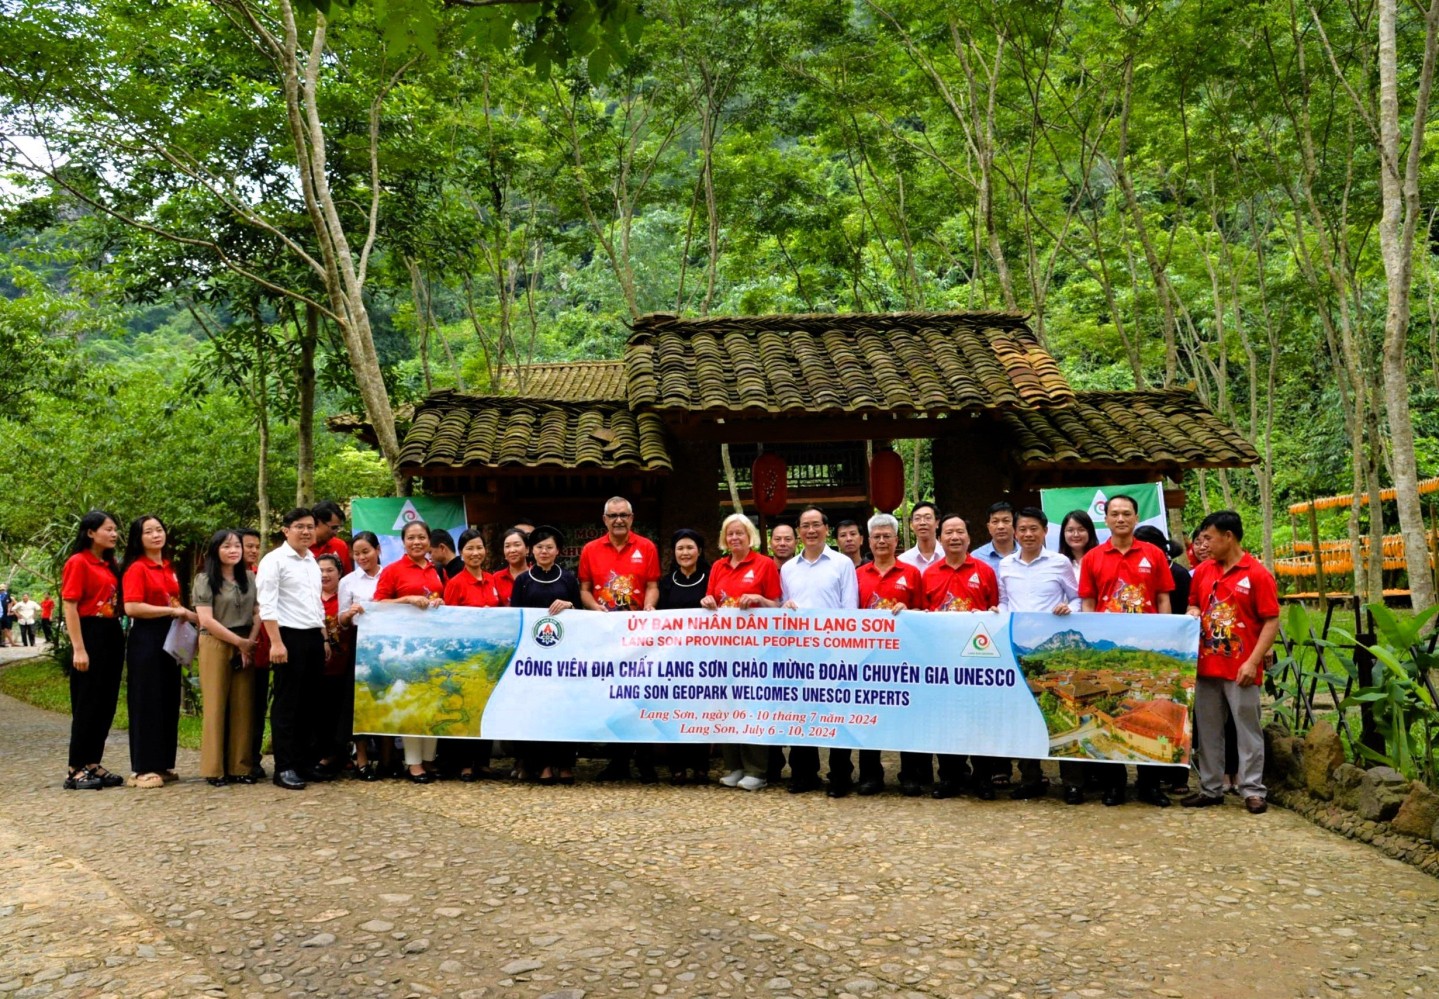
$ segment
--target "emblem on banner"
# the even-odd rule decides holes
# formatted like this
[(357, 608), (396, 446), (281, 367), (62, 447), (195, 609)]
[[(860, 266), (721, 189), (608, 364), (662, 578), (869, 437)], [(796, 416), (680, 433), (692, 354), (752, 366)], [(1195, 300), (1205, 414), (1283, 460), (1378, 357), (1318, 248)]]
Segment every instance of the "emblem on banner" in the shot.
[(406, 500), (392, 527), (392, 532), (401, 533), (408, 524), (422, 519), (412, 500)]
[(970, 658), (1001, 658), (1000, 654), (995, 647), (995, 643), (984, 625), (980, 623), (971, 635), (965, 647), (963, 655)]
[(537, 645), (547, 648), (551, 648), (559, 643), (563, 635), (563, 627), (557, 619), (547, 616), (536, 622), (532, 632), (532, 636)]

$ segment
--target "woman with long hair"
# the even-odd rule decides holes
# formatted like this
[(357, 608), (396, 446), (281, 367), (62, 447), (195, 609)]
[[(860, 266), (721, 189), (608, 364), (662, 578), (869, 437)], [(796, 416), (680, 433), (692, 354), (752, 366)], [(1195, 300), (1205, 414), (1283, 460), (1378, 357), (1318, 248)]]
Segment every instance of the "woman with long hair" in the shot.
[[(711, 567), (704, 553), (704, 537), (693, 529), (683, 528), (673, 534), (671, 544), (671, 565), (659, 582), (659, 597), (656, 609), (661, 611), (699, 609), (705, 596)], [(708, 743), (673, 743), (667, 747), (672, 785), (708, 783), (709, 759)]]
[(178, 778), (174, 772), (181, 698), (182, 671), (179, 662), (162, 647), (175, 620), (198, 624), (198, 615), (181, 604), (179, 579), (166, 555), (168, 531), (157, 515), (143, 515), (134, 519), (129, 526), (122, 582), (125, 615), (132, 620), (127, 642), (129, 737), (134, 787), (157, 788)]
[[(346, 744), (353, 739), (355, 747), (356, 776), (363, 781), (380, 780), (380, 768), (370, 760), (369, 737), (353, 738), (355, 656), (357, 629), (356, 618), (364, 612), (364, 604), (373, 600), (380, 573), (380, 541), (373, 532), (361, 531), (352, 536), (349, 548), (356, 568), (340, 580), (337, 600), (340, 648), (345, 657), (348, 684), (346, 708), (340, 711), (339, 721), (344, 730), (336, 733), (336, 739)], [(393, 740), (387, 737), (378, 739), (381, 759), (387, 764)]]
[[(557, 564), (558, 556), (565, 537), (557, 528), (541, 525), (528, 535), (534, 564), (515, 580), (510, 605), (514, 607), (544, 609), (549, 615), (556, 615), (580, 605), (579, 580), (574, 572)], [(541, 784), (573, 784), (576, 749), (572, 743), (525, 742), (518, 744), (519, 778), (536, 777)]]
[(123, 780), (100, 765), (116, 708), (124, 663), (124, 636), (119, 619), (120, 573), (114, 557), (119, 535), (116, 518), (97, 508), (82, 516), (63, 571), (61, 597), (65, 621), (73, 652), (69, 681), (72, 718), (65, 789), (98, 789), (120, 785)]
[(191, 592), (200, 626), (197, 663), (202, 699), (201, 775), (215, 788), (231, 783), (254, 784), (251, 736), (255, 673), (253, 655), (260, 628), (254, 572), (245, 565), (242, 538), (236, 530), (223, 529), (213, 534), (206, 548), (202, 570), (195, 578)]
[(512, 527), (502, 533), (500, 543), (504, 565), (493, 574), (494, 578), (503, 606), (513, 606), (511, 600), (514, 581), (530, 568), (530, 549), (529, 532), (517, 527)]
[[(404, 603), (424, 610), (443, 604), (444, 582), (430, 561), (429, 526), (419, 519), (405, 524), (402, 534), (405, 556), (385, 567), (377, 580), (374, 598), (377, 603)], [(434, 782), (433, 766), (437, 748), (437, 738), (404, 736), (402, 742), (409, 778), (413, 783), (426, 784)]]
[(1077, 573), (1079, 565), (1085, 554), (1099, 546), (1096, 528), (1092, 519), (1088, 513), (1082, 510), (1075, 510), (1066, 514), (1061, 522), (1059, 550), (1074, 563)]

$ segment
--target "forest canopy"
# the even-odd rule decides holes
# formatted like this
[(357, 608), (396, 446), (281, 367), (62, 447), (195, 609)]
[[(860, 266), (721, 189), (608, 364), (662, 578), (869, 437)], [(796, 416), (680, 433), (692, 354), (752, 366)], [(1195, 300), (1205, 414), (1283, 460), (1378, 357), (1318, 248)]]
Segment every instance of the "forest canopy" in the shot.
[[(5, 5), (0, 25), (0, 424), (15, 470), (0, 498), (0, 564), (101, 499), (131, 512), (165, 502), (183, 534), (197, 539), (222, 520), (254, 522), (292, 497), (396, 490), (394, 409), (438, 388), (492, 391), (507, 370), (532, 361), (617, 357), (635, 315), (972, 309), (1024, 311), (1077, 389), (1193, 385), (1202, 401), (1249, 435), (1264, 458), (1254, 470), (1191, 476), (1194, 510), (1234, 506), (1263, 524), (1263, 551), (1287, 540), (1286, 503), (1341, 491), (1361, 494), (1439, 472), (1439, 338), (1430, 110), (1437, 4), (1278, 1), (1169, 3), (821, 0), (586, 0), (544, 3), (36, 0)], [(353, 410), (380, 429), (379, 452), (315, 430), (317, 419)], [(1338, 511), (1330, 534), (1395, 531), (1368, 511)]]

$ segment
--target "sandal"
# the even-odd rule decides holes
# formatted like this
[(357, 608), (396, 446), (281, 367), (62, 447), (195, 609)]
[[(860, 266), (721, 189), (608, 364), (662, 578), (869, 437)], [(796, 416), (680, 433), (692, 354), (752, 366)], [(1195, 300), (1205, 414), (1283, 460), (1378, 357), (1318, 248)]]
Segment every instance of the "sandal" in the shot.
[(151, 789), (163, 787), (164, 781), (161, 775), (157, 773), (145, 773), (143, 774), (133, 775), (127, 783), (130, 786), (142, 789)]
[(104, 787), (102, 779), (86, 768), (79, 768), (70, 772), (63, 784), (65, 790), (87, 790), (91, 789), (98, 790)]
[(86, 768), (85, 769), (90, 775), (100, 780), (102, 787), (116, 787), (124, 785), (124, 779), (101, 766), (97, 764)]
[(229, 782), (225, 777), (212, 777), (207, 779), (208, 784), (212, 787), (218, 788), (227, 786)]

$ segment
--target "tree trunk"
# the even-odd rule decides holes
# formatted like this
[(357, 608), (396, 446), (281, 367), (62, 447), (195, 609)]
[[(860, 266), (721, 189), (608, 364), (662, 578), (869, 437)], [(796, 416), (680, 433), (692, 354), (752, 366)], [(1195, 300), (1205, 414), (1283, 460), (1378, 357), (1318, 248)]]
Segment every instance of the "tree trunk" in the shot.
[(253, 398), (258, 430), (257, 495), (258, 513), (262, 547), (268, 547), (270, 540), (271, 509), (268, 493), (269, 476), (268, 469), (270, 440), (267, 397), (268, 391), (268, 379), (265, 349), (259, 343), (259, 318), (255, 316), (256, 348), (256, 362), (252, 375), (254, 382)]
[(1392, 468), (1413, 608), (1426, 609), (1434, 602), (1435, 593), (1419, 488), (1406, 353), (1407, 348), (1415, 232), (1420, 209), (1419, 171), (1435, 65), (1436, 41), (1439, 37), (1439, 0), (1432, 0), (1426, 12), (1424, 52), (1420, 77), (1415, 87), (1416, 95), (1409, 150), (1401, 165), (1399, 95), (1396, 34), (1397, 0), (1378, 0), (1379, 43), (1381, 182), (1383, 208), (1379, 228), (1386, 280), (1387, 301), (1382, 364), (1385, 406), (1392, 446)]
[(315, 306), (305, 305), (305, 325), (300, 334), (300, 356), (297, 377), (297, 460), (296, 507), (307, 507), (315, 501), (314, 475), (315, 462), (314, 447), (314, 408), (316, 383), (315, 356), (320, 316)]

